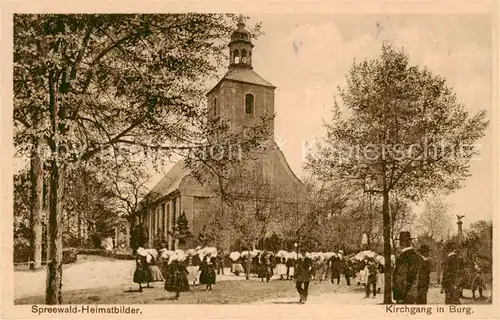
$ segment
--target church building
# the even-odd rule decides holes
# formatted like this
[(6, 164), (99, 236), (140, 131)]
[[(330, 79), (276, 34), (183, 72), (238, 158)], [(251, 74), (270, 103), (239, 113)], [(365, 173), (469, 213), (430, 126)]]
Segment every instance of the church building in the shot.
[[(249, 128), (262, 116), (273, 116), (275, 112), (275, 86), (263, 78), (253, 70), (252, 62), (256, 57), (252, 56), (253, 46), (250, 34), (245, 28), (244, 19), (240, 16), (237, 28), (232, 34), (229, 45), (230, 59), (227, 72), (220, 80), (206, 95), (209, 116), (227, 119), (231, 128), (238, 130)], [(201, 231), (203, 227), (198, 221), (200, 216), (206, 210), (207, 200), (216, 196), (213, 183), (199, 183), (185, 165), (184, 161), (179, 161), (169, 171), (149, 192), (154, 195), (154, 201), (150, 203), (134, 217), (133, 224), (141, 224), (147, 227), (150, 247), (158, 232), (163, 234), (170, 249), (176, 249), (179, 245), (170, 233), (180, 214), (185, 212), (191, 233), (196, 237)], [(257, 159), (253, 160), (265, 179), (274, 185), (284, 189), (295, 190), (302, 187), (302, 183), (290, 168), (282, 152), (274, 139), (274, 121), (270, 139), (272, 146)]]

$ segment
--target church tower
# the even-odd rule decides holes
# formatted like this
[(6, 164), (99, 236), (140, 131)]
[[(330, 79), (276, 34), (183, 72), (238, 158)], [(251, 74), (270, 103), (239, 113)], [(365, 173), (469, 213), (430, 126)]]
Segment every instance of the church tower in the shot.
[[(228, 45), (229, 55), (228, 68), (225, 74), (215, 86), (207, 93), (208, 105), (208, 116), (214, 118), (220, 117), (228, 121), (232, 129), (242, 131), (260, 122), (260, 117), (269, 118), (274, 117), (275, 87), (254, 71), (253, 63), (264, 57), (255, 57), (250, 33), (246, 29), (241, 15), (236, 29), (232, 34)], [(152, 246), (156, 231), (160, 230), (167, 240), (169, 250), (178, 249), (178, 239), (173, 238), (172, 233), (176, 220), (182, 213), (186, 214), (191, 233), (196, 236), (203, 232), (203, 221), (208, 221), (206, 214), (211, 210), (210, 199), (217, 198), (218, 180), (200, 182), (185, 161), (181, 159), (154, 187), (150, 193), (154, 201), (140, 203), (141, 209), (135, 212), (134, 221), (147, 227), (149, 238), (149, 245)], [(244, 186), (256, 196), (250, 195), (246, 200), (249, 205), (256, 203), (257, 190), (261, 190), (265, 197), (269, 196), (266, 192), (280, 191), (279, 201), (288, 206), (296, 201), (297, 197), (304, 189), (303, 185), (291, 169), (283, 153), (275, 142), (272, 127), (269, 147), (255, 152), (253, 157), (238, 167), (244, 169), (255, 168), (256, 178), (243, 181)], [(281, 225), (269, 225), (269, 232), (278, 232), (283, 229)], [(228, 246), (223, 250), (241, 250), (237, 248), (231, 249), (230, 242), (221, 242)], [(192, 248), (196, 247), (198, 243), (193, 242), (186, 245)]]
[[(254, 71), (252, 66), (254, 45), (252, 43), (250, 34), (245, 28), (244, 18), (241, 14), (236, 29), (232, 34), (228, 47), (229, 49), (229, 63), (227, 72), (217, 84), (207, 93), (208, 105), (208, 113), (210, 117), (219, 117), (228, 120), (232, 129), (244, 131), (248, 128), (260, 122), (262, 118), (272, 118), (274, 115), (274, 91), (276, 87), (264, 79)], [(272, 125), (270, 138), (274, 140), (274, 122)]]

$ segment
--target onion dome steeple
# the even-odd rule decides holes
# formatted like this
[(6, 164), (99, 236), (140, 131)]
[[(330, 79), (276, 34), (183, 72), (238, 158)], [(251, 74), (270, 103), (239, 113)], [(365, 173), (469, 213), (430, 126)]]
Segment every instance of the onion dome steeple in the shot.
[(231, 68), (235, 67), (252, 68), (252, 53), (253, 45), (251, 41), (251, 36), (249, 32), (245, 29), (245, 25), (243, 15), (240, 14), (238, 23), (237, 28), (231, 35), (231, 40), (229, 44), (230, 56), (230, 63), (229, 67)]

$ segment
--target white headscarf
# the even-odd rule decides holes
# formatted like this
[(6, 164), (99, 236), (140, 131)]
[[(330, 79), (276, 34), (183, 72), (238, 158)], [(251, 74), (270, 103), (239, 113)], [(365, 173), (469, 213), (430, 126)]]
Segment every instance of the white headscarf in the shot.
[(156, 249), (152, 248), (148, 249), (145, 249), (146, 252), (154, 258), (157, 259), (158, 255), (158, 251)]
[(177, 261), (178, 259), (179, 258), (177, 253), (173, 252), (169, 257), (168, 265), (169, 263), (170, 265), (173, 261)]
[(177, 250), (176, 253), (177, 259), (178, 261), (182, 261), (186, 260), (186, 254), (181, 250)]
[(141, 247), (140, 246), (137, 250), (137, 254), (141, 256), (146, 256), (148, 255), (145, 249)]

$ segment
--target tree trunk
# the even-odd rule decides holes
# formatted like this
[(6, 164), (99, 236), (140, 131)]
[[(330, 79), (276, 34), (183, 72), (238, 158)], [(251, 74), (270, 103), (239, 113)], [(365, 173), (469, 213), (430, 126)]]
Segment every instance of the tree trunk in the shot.
[(384, 279), (384, 304), (392, 304), (392, 273), (391, 250), (391, 226), (390, 222), (389, 201), (389, 191), (385, 189), (383, 191), (383, 227), (384, 249), (385, 270)]
[(250, 278), (250, 273), (251, 263), (252, 261), (250, 253), (249, 253), (246, 260), (246, 270), (245, 274), (246, 280), (249, 280)]
[(42, 241), (43, 233), (42, 222), (43, 200), (43, 163), (38, 150), (38, 142), (34, 147), (34, 152), (30, 160), (31, 196), (30, 228), (31, 233), (30, 242), (30, 269), (34, 270), (41, 267), (42, 257)]
[(367, 249), (371, 249), (373, 250), (371, 242), (372, 238), (373, 230), (373, 218), (372, 195), (373, 194), (369, 193), (369, 231), (367, 236), (368, 238), (367, 245), (368, 245)]
[(77, 237), (79, 246), (83, 245), (82, 244), (82, 223), (81, 212), (82, 211), (78, 210), (77, 221)]
[(48, 231), (49, 236), (47, 256), (48, 263), (46, 289), (46, 304), (51, 305), (58, 304), (62, 304), (62, 259), (63, 255), (62, 240), (62, 227), (61, 223), (62, 207), (62, 201), (64, 176), (62, 168), (59, 168), (56, 160), (52, 160), (50, 170), (50, 189), (49, 208)]
[(435, 261), (436, 275), (437, 279), (436, 280), (439, 285), (441, 284), (442, 260), (442, 256), (443, 256), (441, 243), (438, 243), (437, 247), (436, 262)]

